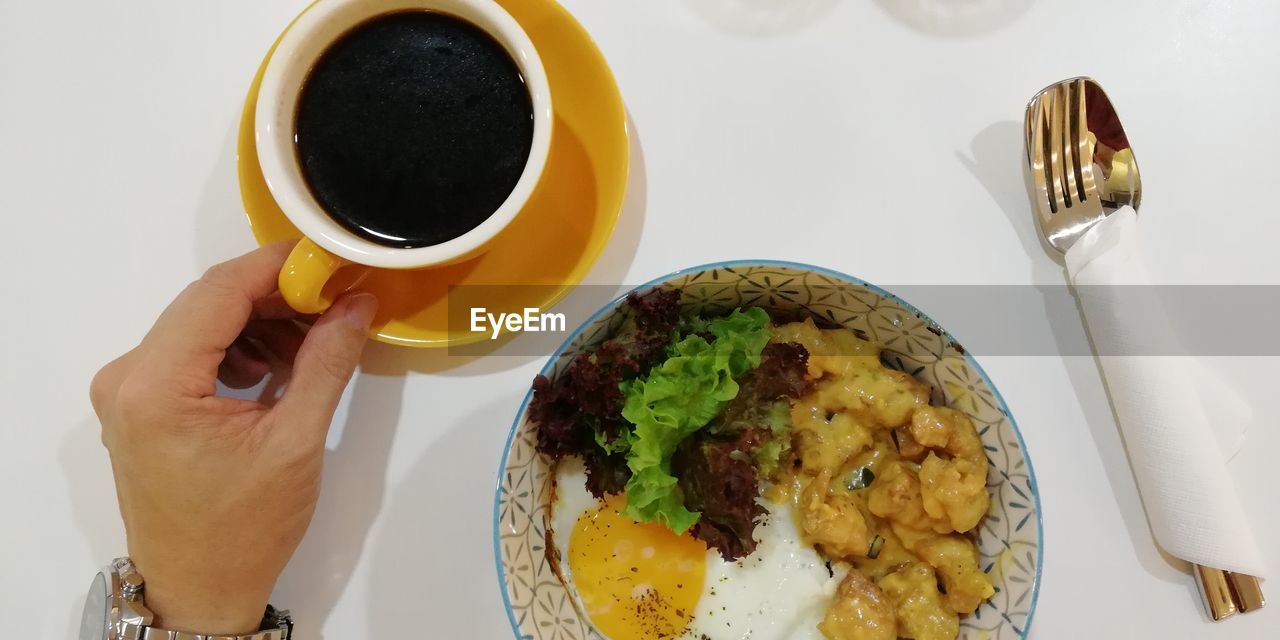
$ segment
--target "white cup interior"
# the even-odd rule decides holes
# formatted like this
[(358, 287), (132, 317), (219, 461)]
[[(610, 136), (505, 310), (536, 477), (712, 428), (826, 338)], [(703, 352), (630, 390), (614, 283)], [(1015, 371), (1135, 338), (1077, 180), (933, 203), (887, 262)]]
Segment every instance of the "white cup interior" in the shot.
[[(305, 235), (326, 250), (356, 263), (385, 268), (412, 268), (443, 264), (474, 254), (511, 222), (528, 200), (544, 169), (550, 144), (552, 121), (550, 93), (544, 67), (531, 41), (516, 21), (492, 0), (320, 0), (305, 11), (283, 35), (264, 72), (255, 112), (255, 134), (259, 161), (270, 192), (287, 217)], [(431, 246), (412, 248), (387, 247), (353, 234), (328, 216), (307, 187), (294, 150), (294, 120), (297, 100), (312, 66), (329, 45), (356, 25), (380, 15), (403, 10), (428, 10), (453, 15), (482, 28), (503, 45), (518, 67), (528, 89), (534, 114), (534, 131), (528, 161), (510, 195), (498, 209), (477, 227), (454, 239)]]

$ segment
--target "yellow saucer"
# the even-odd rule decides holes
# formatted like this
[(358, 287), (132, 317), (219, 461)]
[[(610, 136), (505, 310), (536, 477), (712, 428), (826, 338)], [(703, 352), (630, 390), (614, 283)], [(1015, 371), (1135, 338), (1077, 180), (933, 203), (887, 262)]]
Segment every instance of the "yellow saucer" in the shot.
[[(555, 122), (548, 160), (541, 180), (525, 208), (482, 256), (460, 264), (417, 270), (374, 270), (359, 288), (375, 293), (381, 303), (373, 337), (382, 342), (417, 347), (436, 347), (465, 344), (487, 338), (483, 333), (472, 333), (457, 309), (451, 324), (448, 309), (449, 288), (464, 286), (468, 306), (484, 306), (491, 312), (513, 312), (529, 307), (548, 309), (584, 277), (604, 248), (620, 214), (627, 183), (629, 146), (624, 108), (615, 80), (603, 56), (582, 26), (554, 0), (496, 0), (523, 26), (544, 62), (552, 93)], [(243, 202), (257, 242), (264, 244), (302, 236), (273, 201), (259, 166), (254, 137), (254, 112), (263, 71), (276, 45), (272, 46), (252, 82), (241, 118), (237, 144), (238, 174)]]

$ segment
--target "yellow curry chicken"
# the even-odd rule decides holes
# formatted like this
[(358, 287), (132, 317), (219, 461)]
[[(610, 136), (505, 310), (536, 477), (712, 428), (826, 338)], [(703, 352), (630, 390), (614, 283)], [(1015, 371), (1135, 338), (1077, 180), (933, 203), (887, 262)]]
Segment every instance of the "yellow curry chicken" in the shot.
[(846, 329), (821, 329), (809, 320), (774, 327), (775, 341), (801, 343), (809, 352), (808, 375), (813, 381), (812, 391), (793, 402), (791, 458), (777, 471), (769, 498), (793, 504), (799, 529), (806, 540), (831, 558), (851, 565), (818, 629), (830, 640), (952, 640), (959, 635), (959, 618), (972, 612), (995, 592), (990, 578), (982, 571), (972, 534), (991, 503), (986, 484), (989, 463), (974, 425), (965, 414), (929, 404), (931, 389), (908, 374), (885, 367), (880, 360), (881, 348)]

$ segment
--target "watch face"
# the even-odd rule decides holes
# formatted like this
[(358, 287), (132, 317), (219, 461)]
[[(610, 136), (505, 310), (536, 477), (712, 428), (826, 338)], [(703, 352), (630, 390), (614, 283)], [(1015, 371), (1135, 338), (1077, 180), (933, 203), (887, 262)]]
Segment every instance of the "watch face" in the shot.
[(87, 595), (83, 612), (79, 640), (106, 640), (108, 636), (110, 597), (106, 576), (102, 573), (97, 573)]

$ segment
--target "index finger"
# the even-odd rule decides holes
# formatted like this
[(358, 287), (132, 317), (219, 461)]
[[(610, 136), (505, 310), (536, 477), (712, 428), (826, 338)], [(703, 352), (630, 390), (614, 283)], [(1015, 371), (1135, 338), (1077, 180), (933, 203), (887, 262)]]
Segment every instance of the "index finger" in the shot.
[(255, 302), (265, 299), (277, 291), (278, 274), (294, 243), (282, 242), (265, 246), (241, 256), (211, 267), (202, 277), (185, 288), (161, 315), (142, 343), (157, 348), (171, 366), (177, 369), (207, 373), (210, 388), (226, 350), (237, 338), (253, 314)]

